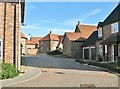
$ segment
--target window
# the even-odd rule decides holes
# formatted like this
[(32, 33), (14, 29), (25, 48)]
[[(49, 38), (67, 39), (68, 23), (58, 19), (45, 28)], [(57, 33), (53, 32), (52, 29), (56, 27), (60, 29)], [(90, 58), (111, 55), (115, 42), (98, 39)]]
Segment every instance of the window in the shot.
[(99, 45), (99, 54), (102, 55), (103, 51), (103, 46), (101, 45)]
[(98, 37), (101, 38), (102, 36), (102, 27), (99, 27), (98, 32)]
[(3, 53), (3, 48), (2, 43), (2, 39), (0, 39), (0, 59), (2, 59)]
[(105, 45), (105, 53), (107, 53), (107, 45)]
[(111, 24), (111, 32), (113, 33), (118, 32), (118, 22)]

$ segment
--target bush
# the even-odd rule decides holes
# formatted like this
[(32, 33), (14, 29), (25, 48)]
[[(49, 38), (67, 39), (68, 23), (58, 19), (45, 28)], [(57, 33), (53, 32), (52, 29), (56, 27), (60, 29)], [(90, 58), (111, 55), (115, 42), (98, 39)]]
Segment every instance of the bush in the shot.
[(77, 59), (74, 61), (82, 64), (85, 64), (86, 62), (82, 60), (78, 59)]
[(14, 66), (14, 65), (7, 63), (3, 63), (2, 66), (2, 79), (6, 79), (15, 77), (19, 74), (18, 73), (15, 67)]
[(58, 55), (63, 53), (59, 50), (55, 50), (50, 52), (46, 53), (49, 55)]
[(91, 61), (88, 61), (77, 59), (74, 61), (82, 64), (86, 64), (87, 63), (89, 65), (97, 66), (108, 69), (115, 72), (120, 73), (120, 67), (118, 67), (118, 64), (113, 62), (107, 63), (108, 62), (104, 63), (99, 62), (95, 61), (97, 62), (93, 61), (95, 62)]
[(117, 67), (117, 63), (104, 63), (94, 62), (90, 62), (87, 64), (97, 66), (109, 69), (109, 70), (120, 73), (120, 66), (118, 69)]

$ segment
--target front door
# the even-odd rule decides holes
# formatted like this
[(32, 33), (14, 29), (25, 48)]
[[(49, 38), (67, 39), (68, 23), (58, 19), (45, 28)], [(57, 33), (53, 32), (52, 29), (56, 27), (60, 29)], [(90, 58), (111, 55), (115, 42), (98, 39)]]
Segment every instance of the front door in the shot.
[(115, 60), (115, 52), (114, 54), (115, 48), (114, 50), (115, 46), (113, 44), (111, 47), (111, 59), (113, 63)]
[(84, 59), (89, 59), (89, 49), (84, 49)]

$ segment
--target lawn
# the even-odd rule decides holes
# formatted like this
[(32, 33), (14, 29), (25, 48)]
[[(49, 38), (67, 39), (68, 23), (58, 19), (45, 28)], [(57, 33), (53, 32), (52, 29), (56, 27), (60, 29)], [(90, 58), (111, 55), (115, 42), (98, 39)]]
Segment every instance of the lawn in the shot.
[(97, 66), (108, 69), (114, 72), (120, 73), (120, 65), (118, 68), (118, 64), (115, 62), (100, 62), (90, 61), (86, 61), (78, 59), (77, 59), (74, 61), (81, 63), (82, 64), (86, 64), (90, 65)]

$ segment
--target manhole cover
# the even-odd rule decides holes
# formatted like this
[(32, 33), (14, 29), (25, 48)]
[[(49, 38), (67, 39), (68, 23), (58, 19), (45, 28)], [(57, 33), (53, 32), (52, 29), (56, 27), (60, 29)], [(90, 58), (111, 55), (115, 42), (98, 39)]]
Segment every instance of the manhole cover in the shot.
[(64, 74), (66, 73), (60, 72), (54, 72), (57, 74)]
[(45, 71), (40, 71), (43, 72), (48, 72), (44, 70)]
[(93, 84), (80, 84), (80, 87), (95, 87), (95, 85)]

